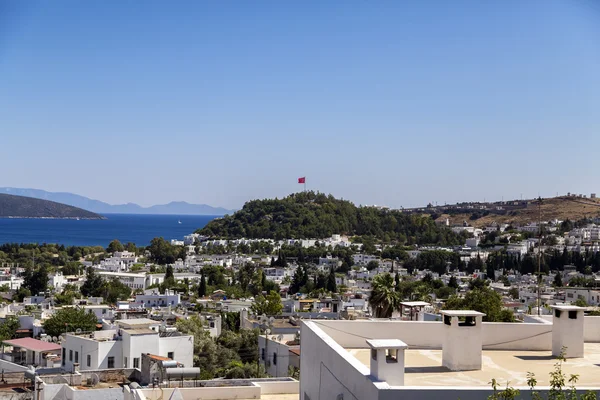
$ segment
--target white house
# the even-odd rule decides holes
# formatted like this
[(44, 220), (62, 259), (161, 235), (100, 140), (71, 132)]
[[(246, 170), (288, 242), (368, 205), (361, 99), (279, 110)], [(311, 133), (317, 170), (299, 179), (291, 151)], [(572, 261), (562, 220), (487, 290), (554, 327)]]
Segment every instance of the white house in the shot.
[(261, 335), (258, 337), (259, 355), (259, 363), (265, 366), (265, 370), (268, 375), (275, 377), (284, 377), (288, 376), (289, 367), (291, 366), (299, 369), (299, 343), (295, 334), (281, 334), (279, 335)]
[(170, 306), (175, 307), (179, 305), (181, 301), (180, 294), (170, 290), (166, 290), (164, 294), (160, 294), (157, 290), (151, 289), (153, 290), (146, 290), (144, 295), (135, 295), (136, 303), (141, 303), (143, 307), (165, 307)]
[(159, 332), (148, 327), (156, 321), (148, 320), (143, 320), (141, 324), (126, 324), (136, 320), (118, 321), (119, 328), (112, 330), (104, 330), (91, 333), (73, 334), (67, 334), (62, 344), (62, 367), (68, 371), (74, 370), (74, 364), (78, 362), (80, 370), (87, 370), (121, 368), (140, 368), (141, 353), (148, 353), (172, 359), (188, 367), (193, 365), (193, 336), (181, 334), (175, 331)]
[(115, 278), (132, 289), (145, 289), (146, 281), (146, 274), (131, 273), (123, 272), (118, 272), (98, 271), (98, 274), (107, 280)]

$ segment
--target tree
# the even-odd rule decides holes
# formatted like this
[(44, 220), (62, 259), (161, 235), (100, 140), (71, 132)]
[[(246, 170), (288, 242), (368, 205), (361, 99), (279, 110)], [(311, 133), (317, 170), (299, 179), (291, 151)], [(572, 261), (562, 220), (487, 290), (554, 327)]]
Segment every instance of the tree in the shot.
[(280, 296), (276, 291), (271, 291), (266, 297), (262, 295), (258, 295), (255, 299), (251, 307), (254, 314), (259, 315), (278, 315), (282, 313), (283, 307)]
[(107, 303), (113, 304), (120, 300), (127, 300), (131, 295), (131, 288), (120, 281), (116, 278), (115, 278), (109, 282), (103, 282), (102, 288), (102, 292), (103, 296)]
[(366, 267), (368, 271), (370, 271), (378, 268), (379, 266), (379, 262), (375, 260), (373, 260), (369, 262)]
[(517, 300), (519, 299), (519, 291), (517, 287), (511, 287), (508, 292), (509, 296), (514, 299)]
[(372, 283), (372, 291), (369, 299), (369, 303), (376, 318), (388, 318), (392, 316), (393, 311), (399, 308), (400, 297), (399, 293), (395, 291), (394, 278), (388, 273), (375, 276)]
[(206, 296), (207, 291), (207, 287), (206, 280), (204, 273), (202, 273), (201, 276), (200, 284), (198, 288), (198, 295), (199, 297), (203, 297)]
[(450, 297), (446, 303), (444, 309), (453, 310), (474, 310), (487, 314), (483, 318), (484, 321), (491, 322), (514, 322), (514, 314), (508, 310), (503, 309), (502, 299), (500, 295), (487, 286), (479, 286), (469, 291), (462, 299), (456, 295)]
[(80, 329), (83, 331), (95, 331), (97, 322), (97, 318), (95, 314), (86, 312), (85, 309), (70, 307), (66, 308), (60, 309), (44, 322), (43, 326), (46, 333), (51, 336), (58, 336), (66, 332), (72, 332)]
[(173, 264), (179, 257), (184, 261), (186, 254), (185, 248), (182, 246), (173, 246), (162, 237), (158, 237), (151, 240), (151, 242), (147, 249), (151, 252), (150, 260), (160, 265)]
[(124, 251), (124, 247), (120, 242), (119, 240), (115, 239), (109, 243), (109, 244), (106, 250), (109, 253), (121, 252)]
[(102, 295), (103, 280), (101, 276), (97, 274), (95, 270), (91, 267), (88, 267), (86, 271), (86, 279), (81, 288), (81, 292), (83, 296), (90, 297), (97, 297)]
[(450, 277), (449, 281), (448, 286), (454, 288), (454, 289), (458, 289), (459, 287), (459, 285), (456, 277), (454, 275)]
[(7, 316), (2, 324), (0, 324), (0, 342), (7, 340), (13, 339), (15, 336), (17, 330), (19, 329), (20, 325), (18, 317), (14, 316)]
[(337, 290), (336, 279), (335, 274), (333, 268), (331, 268), (327, 279), (326, 288), (329, 291), (336, 294)]
[(169, 264), (166, 268), (166, 271), (164, 279), (166, 281), (170, 279), (173, 279), (174, 281), (174, 274), (173, 267), (170, 265)]
[(42, 293), (46, 291), (48, 283), (48, 271), (46, 265), (41, 265), (38, 269), (34, 271), (31, 267), (26, 268), (23, 277), (24, 281), (22, 286), (30, 291), (34, 295)]
[(65, 264), (65, 265), (61, 270), (62, 274), (65, 275), (78, 275), (81, 271), (81, 264), (78, 262), (69, 262)]
[(558, 287), (562, 287), (563, 285), (562, 278), (560, 272), (557, 272), (554, 277), (553, 286)]

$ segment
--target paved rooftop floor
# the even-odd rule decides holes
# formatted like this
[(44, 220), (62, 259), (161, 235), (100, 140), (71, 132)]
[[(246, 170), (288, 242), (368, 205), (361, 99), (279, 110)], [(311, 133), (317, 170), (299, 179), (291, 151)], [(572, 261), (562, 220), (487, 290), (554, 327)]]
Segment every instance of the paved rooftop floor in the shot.
[[(442, 350), (413, 350), (407, 349), (405, 355), (405, 386), (488, 386), (493, 377), (503, 386), (510, 380), (510, 386), (527, 386), (527, 372), (534, 372), (539, 386), (549, 386), (549, 373), (554, 370), (556, 360), (551, 355), (551, 351), (499, 351), (491, 350), (482, 352), (482, 370), (454, 372), (442, 367)], [(567, 359), (562, 368), (568, 379), (571, 374), (579, 374), (579, 380), (576, 387), (597, 386), (600, 381), (600, 343), (585, 343), (585, 358)], [(346, 349), (368, 368), (370, 364), (370, 349)]]

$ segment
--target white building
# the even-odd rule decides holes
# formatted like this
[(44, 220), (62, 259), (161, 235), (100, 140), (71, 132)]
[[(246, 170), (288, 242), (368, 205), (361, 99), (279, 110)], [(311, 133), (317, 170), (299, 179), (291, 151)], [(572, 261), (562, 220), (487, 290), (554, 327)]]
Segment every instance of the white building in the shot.
[(131, 273), (123, 272), (118, 272), (98, 271), (98, 274), (107, 280), (115, 278), (132, 289), (145, 289), (146, 281), (146, 274)]
[(169, 306), (176, 307), (180, 304), (181, 301), (180, 294), (170, 290), (166, 290), (164, 294), (160, 294), (157, 290), (153, 289), (149, 290), (146, 290), (144, 295), (135, 295), (136, 303), (141, 303), (143, 307), (149, 308), (154, 307), (165, 307)]
[(150, 328), (157, 321), (147, 320), (122, 320), (117, 321), (119, 328), (112, 330), (105, 330), (82, 334), (67, 334), (62, 344), (62, 367), (68, 371), (72, 371), (76, 362), (81, 370), (87, 370), (121, 368), (140, 368), (141, 353), (148, 353), (172, 359), (186, 366), (193, 366), (193, 336), (183, 335), (177, 332), (160, 332)]
[(289, 366), (300, 369), (299, 354), (299, 343), (295, 334), (281, 334), (279, 335), (260, 335), (258, 338), (259, 354), (259, 363), (265, 366), (265, 370), (268, 375), (275, 377), (284, 377), (289, 376)]

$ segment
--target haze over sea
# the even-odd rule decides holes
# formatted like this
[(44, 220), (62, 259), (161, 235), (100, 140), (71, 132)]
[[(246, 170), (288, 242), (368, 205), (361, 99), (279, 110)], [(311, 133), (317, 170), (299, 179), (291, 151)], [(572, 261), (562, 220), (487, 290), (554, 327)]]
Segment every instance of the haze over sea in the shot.
[(16, 219), (0, 218), (0, 243), (53, 243), (78, 246), (107, 246), (112, 239), (117, 239), (123, 243), (132, 242), (139, 246), (147, 246), (153, 238), (161, 236), (167, 240), (175, 239), (182, 240), (184, 235), (192, 233), (197, 229), (203, 227), (211, 220), (218, 216), (165, 215), (105, 214), (106, 220), (39, 219)]

